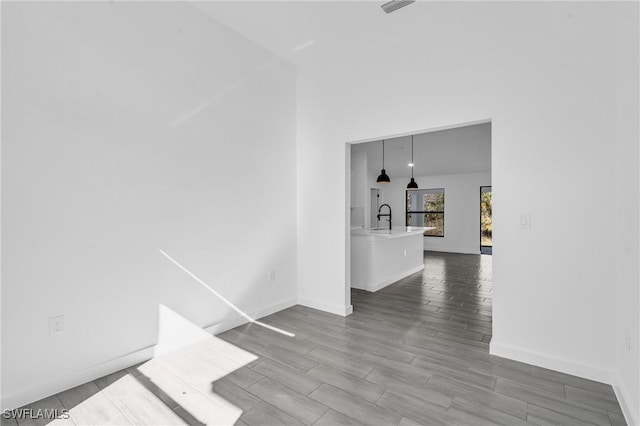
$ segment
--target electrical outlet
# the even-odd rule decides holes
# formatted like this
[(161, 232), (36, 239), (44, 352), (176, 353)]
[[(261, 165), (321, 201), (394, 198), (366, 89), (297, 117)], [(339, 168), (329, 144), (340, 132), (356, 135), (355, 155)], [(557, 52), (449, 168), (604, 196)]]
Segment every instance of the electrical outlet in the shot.
[(408, 250), (404, 249), (403, 253), (406, 258), (407, 255), (407, 251)]
[(276, 278), (276, 271), (274, 270), (270, 270), (268, 273), (268, 282), (274, 282)]
[(50, 336), (55, 335), (62, 334), (64, 329), (64, 315), (59, 315), (61, 316), (50, 317), (49, 320), (49, 332)]
[(522, 229), (530, 229), (531, 225), (531, 219), (530, 214), (522, 213), (521, 212), (519, 222), (521, 230)]

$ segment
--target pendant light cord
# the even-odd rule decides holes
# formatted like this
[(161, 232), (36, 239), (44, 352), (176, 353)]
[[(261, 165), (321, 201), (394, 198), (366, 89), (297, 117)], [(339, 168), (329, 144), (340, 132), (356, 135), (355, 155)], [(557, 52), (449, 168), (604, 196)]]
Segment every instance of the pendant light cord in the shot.
[(412, 165), (411, 169), (412, 173), (411, 176), (413, 179), (414, 175), (414, 169), (415, 165), (414, 160), (414, 135), (412, 135), (412, 154), (411, 161)]
[(383, 149), (382, 165), (382, 169), (384, 169), (385, 152), (385, 140), (382, 141)]

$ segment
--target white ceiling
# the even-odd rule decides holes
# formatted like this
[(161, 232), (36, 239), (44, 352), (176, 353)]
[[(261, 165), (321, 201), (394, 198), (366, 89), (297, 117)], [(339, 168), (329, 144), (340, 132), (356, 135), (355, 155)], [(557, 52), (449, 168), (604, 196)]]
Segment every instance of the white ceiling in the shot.
[[(414, 176), (491, 172), (491, 123), (484, 123), (468, 126), (414, 135)], [(411, 135), (385, 140), (385, 168), (390, 178), (410, 176), (411, 170), (408, 164), (411, 158)], [(361, 152), (366, 152), (368, 157), (368, 169), (377, 175), (382, 167), (382, 141), (377, 141), (352, 145), (352, 153)]]
[(417, 12), (416, 8), (428, 8), (429, 4), (417, 2), (388, 15), (379, 7), (387, 1), (191, 1), (192, 6), (226, 25), (272, 52), (299, 66), (312, 64), (316, 61), (329, 58), (333, 60), (346, 59), (353, 54), (352, 46), (356, 46), (375, 51), (382, 46), (375, 40), (382, 37), (386, 42), (403, 43), (427, 23)]

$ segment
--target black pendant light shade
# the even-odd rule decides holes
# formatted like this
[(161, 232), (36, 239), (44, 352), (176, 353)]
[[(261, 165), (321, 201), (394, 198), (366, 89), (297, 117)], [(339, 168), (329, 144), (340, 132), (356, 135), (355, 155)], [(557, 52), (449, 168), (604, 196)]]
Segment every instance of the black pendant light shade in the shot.
[(383, 152), (382, 161), (382, 168), (381, 173), (378, 177), (377, 179), (377, 183), (381, 184), (385, 184), (390, 182), (390, 177), (386, 174), (386, 170), (384, 168), (384, 139), (382, 142), (382, 149), (383, 147), (382, 154)]
[(377, 183), (384, 184), (391, 182), (389, 177), (386, 173), (386, 169), (382, 169), (380, 174), (377, 179)]
[(411, 179), (407, 186), (407, 189), (418, 189), (418, 186), (413, 176), (414, 160), (414, 147), (413, 134), (412, 136), (412, 141), (411, 139), (412, 145), (411, 166)]

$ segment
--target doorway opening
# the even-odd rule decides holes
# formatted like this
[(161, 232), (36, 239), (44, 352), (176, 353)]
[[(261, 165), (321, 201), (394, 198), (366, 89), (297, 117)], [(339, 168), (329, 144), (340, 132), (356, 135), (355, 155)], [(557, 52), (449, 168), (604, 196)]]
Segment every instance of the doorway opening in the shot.
[(492, 186), (484, 186), (480, 188), (480, 250), (481, 254), (492, 255), (492, 250), (493, 246), (492, 241)]
[[(478, 188), (491, 185), (491, 119), (385, 136), (346, 143), (345, 156), (347, 216), (345, 234), (345, 312), (351, 312), (351, 287), (358, 289), (358, 280), (381, 282), (379, 285), (370, 285), (365, 288), (377, 288), (381, 285), (390, 285), (404, 273), (413, 269), (414, 254), (422, 251), (467, 254), (479, 254), (478, 245), (479, 209)], [(422, 245), (411, 243), (411, 249), (392, 250), (388, 256), (383, 256), (386, 265), (383, 269), (380, 263), (368, 263), (385, 274), (361, 274), (368, 271), (366, 254), (370, 251), (355, 247), (354, 242), (364, 238), (368, 241), (383, 240), (382, 232), (407, 235), (418, 232), (422, 226)], [(417, 191), (438, 190), (439, 201), (407, 207), (408, 189), (414, 189), (418, 185)], [(380, 206), (386, 205), (395, 213), (392, 220), (381, 229), (383, 223), (378, 216)], [(389, 182), (379, 182), (376, 178), (384, 169), (391, 178)], [(389, 241), (410, 241), (395, 234)], [(401, 253), (398, 260), (392, 256)], [(424, 267), (424, 259), (419, 266)]]

